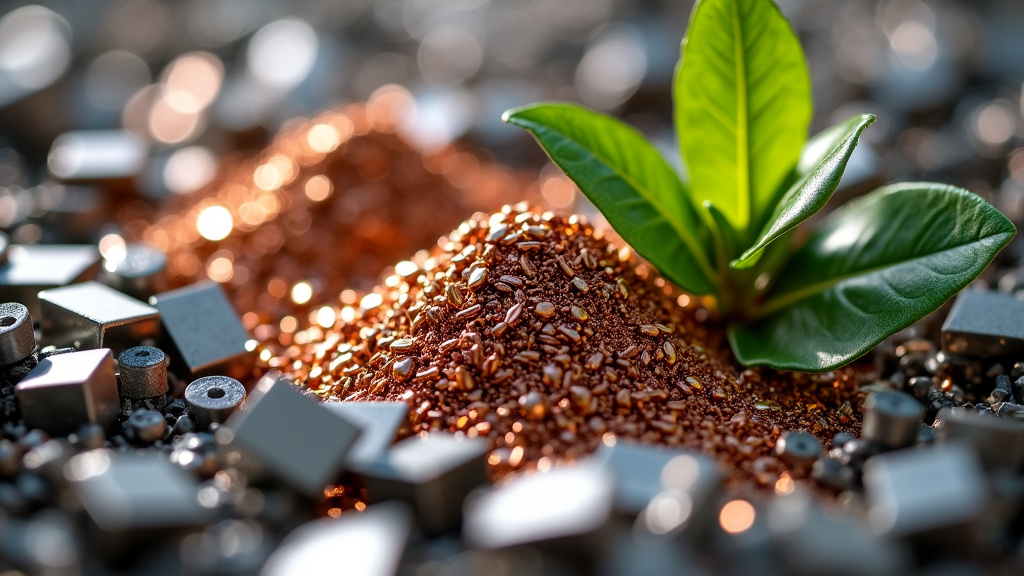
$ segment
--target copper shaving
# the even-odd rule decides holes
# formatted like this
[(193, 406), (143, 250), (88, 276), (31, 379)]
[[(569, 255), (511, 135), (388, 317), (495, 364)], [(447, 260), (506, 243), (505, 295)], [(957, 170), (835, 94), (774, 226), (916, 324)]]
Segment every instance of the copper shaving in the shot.
[(772, 487), (785, 469), (772, 452), (782, 431), (811, 430), (828, 449), (836, 432), (858, 433), (859, 425), (854, 416), (860, 378), (851, 369), (816, 375), (741, 369), (733, 360), (720, 326), (711, 321), (702, 302), (678, 291), (628, 249), (618, 247), (577, 216), (564, 217), (519, 206), (490, 215), (478, 213), (458, 227), (438, 248), (394, 267), (381, 285), (355, 305), (333, 309), (333, 320), (295, 333), (292, 347), (267, 346), (260, 357), (266, 366), (290, 370), (323, 400), (400, 400), (410, 404), (412, 432), (442, 429), (490, 439), (494, 445), (489, 460), (495, 476), (531, 467), (544, 468), (584, 456), (610, 437), (692, 448), (717, 456), (734, 483)]

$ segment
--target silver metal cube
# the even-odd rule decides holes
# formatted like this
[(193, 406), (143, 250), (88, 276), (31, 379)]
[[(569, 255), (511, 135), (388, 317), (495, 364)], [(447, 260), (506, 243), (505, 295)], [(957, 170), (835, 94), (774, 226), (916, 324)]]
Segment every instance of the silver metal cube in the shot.
[(323, 405), (360, 428), (362, 433), (347, 457), (346, 468), (355, 471), (363, 470), (385, 455), (390, 446), (395, 442), (400, 431), (408, 426), (409, 405), (403, 402), (331, 402)]
[(876, 576), (906, 574), (912, 559), (908, 551), (897, 541), (887, 540), (870, 531), (858, 517), (840, 517), (836, 513), (826, 514), (809, 493), (797, 491), (771, 500), (767, 509), (768, 524), (773, 542), (773, 549), (778, 552), (785, 565), (785, 573), (801, 576), (814, 576), (823, 574)]
[(397, 503), (370, 506), (365, 512), (336, 519), (322, 519), (309, 522), (290, 533), (278, 549), (270, 556), (260, 574), (264, 576), (275, 576), (343, 574), (365, 576), (392, 576), (396, 574), (412, 528), (412, 515), (407, 506)]
[(865, 463), (863, 478), (868, 507), (868, 521), (876, 532), (892, 537), (912, 538), (931, 547), (954, 545), (960, 547), (968, 546), (977, 523), (986, 515), (989, 498), (989, 488), (977, 455), (967, 443), (950, 442), (945, 444), (914, 450), (906, 450), (875, 456)]
[(1018, 320), (1024, 313), (1024, 303), (1013, 296), (992, 291), (977, 291), (968, 289), (960, 293), (942, 327), (942, 348), (948, 354), (985, 358), (1024, 354), (1024, 325)]
[(179, 529), (202, 526), (210, 519), (210, 512), (199, 504), (197, 496), (199, 488), (194, 478), (174, 465), (164, 455), (137, 453), (117, 454), (108, 450), (100, 449), (83, 452), (69, 460), (64, 469), (65, 476), (70, 482), (71, 491), (84, 510), (91, 526), (90, 535), (93, 545), (105, 556), (119, 558), (138, 555), (147, 551), (146, 545), (157, 543), (160, 536)]
[(115, 355), (147, 338), (154, 338), (158, 335), (160, 323), (159, 311), (152, 307), (100, 283), (92, 281), (39, 292), (42, 313), (41, 324), (44, 344), (62, 347), (74, 347), (81, 350), (103, 348), (110, 348)]
[(349, 452), (360, 435), (359, 428), (293, 388), (287, 380), (263, 378), (250, 395), (245, 410), (236, 411), (217, 432), (217, 439), (226, 452), (225, 458), (229, 463), (236, 460), (241, 464), (245, 461), (309, 498), (321, 497), (325, 487), (339, 479)]
[(423, 437), (417, 436), (401, 441), (389, 450), (386, 456), (360, 472), (370, 501), (374, 503), (389, 500), (401, 500), (413, 505), (419, 525), (430, 533), (440, 533), (457, 527), (462, 519), (462, 509), (465, 498), (472, 490), (487, 483), (487, 464), (488, 442), (481, 438), (458, 437), (448, 433), (431, 433)]
[(172, 357), (171, 370), (183, 378), (192, 379), (202, 376), (213, 375), (228, 376), (244, 382), (248, 381), (255, 359), (254, 352), (246, 346), (249, 336), (220, 286), (216, 282), (205, 281), (154, 296), (149, 301), (161, 313), (163, 349)]
[[(699, 540), (708, 536), (716, 525), (719, 501), (722, 491), (722, 476), (715, 462), (706, 455), (690, 452), (685, 452), (676, 456), (663, 466), (660, 476), (663, 491), (656, 495), (638, 517), (636, 524), (647, 532), (659, 537), (673, 535), (685, 540)], [(685, 510), (685, 514), (672, 512)]]
[(943, 408), (936, 417), (937, 426), (936, 437), (940, 442), (959, 441), (969, 443), (975, 450), (985, 470), (1004, 469), (1017, 472), (1024, 463), (1024, 423), (1014, 419), (997, 417), (978, 413), (971, 410), (959, 408)]
[(462, 536), (471, 547), (487, 550), (496, 550), (528, 545), (559, 554), (569, 554), (585, 560), (596, 558), (608, 542), (612, 517), (614, 494), (614, 477), (599, 465), (587, 464), (555, 469), (549, 472), (520, 477), (504, 486), (474, 498), (467, 503)]
[(595, 460), (611, 472), (615, 478), (615, 508), (618, 513), (635, 517), (649, 504), (651, 500), (665, 488), (662, 482), (662, 473), (666, 465), (678, 456), (686, 455), (694, 459), (698, 464), (697, 473), (717, 487), (718, 475), (715, 463), (712, 459), (693, 451), (641, 444), (617, 439), (612, 445), (602, 444), (594, 455)]
[(19, 382), (15, 390), (26, 425), (30, 428), (39, 428), (54, 436), (63, 436), (74, 432), (84, 423), (96, 423), (109, 431), (116, 422), (120, 408), (117, 386), (110, 349), (98, 349), (54, 355), (44, 359)]
[(100, 254), (96, 247), (88, 245), (13, 245), (8, 248), (6, 261), (0, 261), (0, 301), (17, 302), (24, 304), (33, 318), (38, 319), (42, 316), (37, 293), (41, 291), (95, 278), (100, 266)]

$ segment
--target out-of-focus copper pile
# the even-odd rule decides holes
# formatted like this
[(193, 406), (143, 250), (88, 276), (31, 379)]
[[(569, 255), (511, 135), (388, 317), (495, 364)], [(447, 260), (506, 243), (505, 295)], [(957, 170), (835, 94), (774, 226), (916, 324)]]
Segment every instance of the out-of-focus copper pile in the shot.
[(287, 124), (268, 147), (252, 158), (224, 157), (217, 177), (201, 190), (165, 204), (155, 212), (140, 203), (127, 206), (120, 215), (126, 239), (148, 242), (168, 252), (168, 272), (172, 285), (184, 285), (205, 277), (221, 282), (248, 328), (260, 340), (274, 338), (283, 324), (304, 324), (317, 305), (346, 303), (338, 299), (347, 288), (370, 289), (388, 265), (430, 246), (468, 215), (516, 200), (542, 201), (536, 175), (519, 174), (479, 154), (452, 145), (427, 155), (415, 149), (397, 133), (397, 126), (411, 102), (409, 94), (398, 87), (379, 90), (366, 104), (355, 104)]

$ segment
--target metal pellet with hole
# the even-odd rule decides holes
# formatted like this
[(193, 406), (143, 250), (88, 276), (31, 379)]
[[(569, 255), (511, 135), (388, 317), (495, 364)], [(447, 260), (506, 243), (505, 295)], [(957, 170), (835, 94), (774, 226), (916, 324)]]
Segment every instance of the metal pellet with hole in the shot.
[(238, 380), (225, 376), (207, 376), (196, 380), (189, 384), (185, 391), (185, 399), (196, 421), (200, 428), (208, 428), (210, 424), (223, 422), (234, 412), (244, 405), (246, 396), (245, 388)]
[(125, 350), (118, 357), (120, 368), (119, 390), (123, 414), (129, 414), (137, 408), (163, 409), (168, 389), (167, 364), (164, 352), (158, 348), (150, 346), (137, 346)]
[(0, 303), (0, 365), (7, 365), (18, 362), (32, 354), (35, 348), (36, 343), (32, 320), (28, 308), (19, 303), (14, 302)]

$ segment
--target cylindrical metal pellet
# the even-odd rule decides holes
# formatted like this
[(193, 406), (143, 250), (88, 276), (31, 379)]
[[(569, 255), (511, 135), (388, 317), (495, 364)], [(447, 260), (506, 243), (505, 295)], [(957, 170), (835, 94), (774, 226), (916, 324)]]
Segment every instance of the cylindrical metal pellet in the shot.
[(225, 421), (229, 415), (244, 405), (246, 394), (245, 388), (238, 380), (225, 376), (207, 376), (196, 380), (189, 384), (185, 391), (185, 399), (191, 410), (193, 417), (200, 428), (205, 429), (212, 423), (219, 423)]
[(7, 365), (18, 362), (31, 355), (35, 348), (36, 343), (32, 320), (27, 307), (19, 303), (11, 302), (0, 304), (0, 365)]
[(102, 447), (106, 438), (103, 427), (98, 424), (89, 422), (79, 427), (76, 433), (76, 443), (82, 450), (90, 450)]
[(11, 441), (6, 439), (0, 439), (0, 478), (13, 478), (17, 473), (19, 469), (21, 453), (21, 449)]
[(136, 442), (146, 444), (154, 442), (163, 438), (166, 432), (167, 426), (166, 421), (161, 413), (154, 410), (145, 409), (141, 409), (133, 412), (129, 417), (127, 423), (133, 438)]
[(924, 408), (912, 395), (896, 391), (873, 392), (866, 398), (862, 428), (862, 438), (888, 448), (900, 448), (913, 445), (917, 438)]
[(784, 433), (776, 445), (776, 451), (779, 458), (793, 468), (810, 468), (823, 453), (823, 449), (819, 440), (812, 434), (802, 431), (792, 431)]
[(8, 255), (9, 239), (6, 234), (0, 231), (0, 265), (4, 264), (8, 260)]
[(149, 346), (139, 346), (124, 350), (118, 357), (120, 368), (120, 387), (119, 391), (122, 401), (122, 412), (129, 414), (136, 408), (136, 404), (146, 403), (147, 408), (162, 409), (168, 389), (168, 382), (166, 356), (161, 349)]
[(129, 243), (123, 253), (118, 253), (104, 262), (104, 270), (107, 284), (116, 289), (135, 298), (145, 301), (151, 296), (163, 292), (166, 287), (165, 275), (166, 255), (156, 247), (143, 243)]

